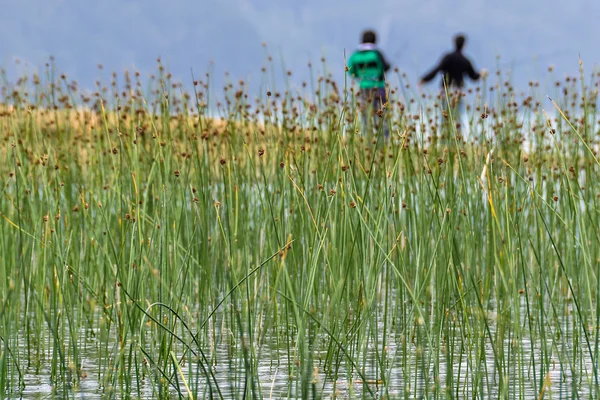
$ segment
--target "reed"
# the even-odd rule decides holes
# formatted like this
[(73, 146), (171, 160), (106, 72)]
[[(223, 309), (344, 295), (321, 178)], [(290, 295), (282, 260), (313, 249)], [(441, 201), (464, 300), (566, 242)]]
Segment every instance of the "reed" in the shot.
[[(24, 76), (16, 82), (3, 80), (4, 101), (0, 115), (0, 173), (4, 183), (0, 192), (0, 283), (0, 388), (6, 397), (51, 395), (71, 398), (81, 393), (122, 398), (183, 397), (187, 398), (340, 397), (468, 398), (598, 397), (599, 316), (599, 221), (597, 73), (570, 77), (544, 87), (534, 81), (521, 93), (500, 72), (464, 93), (462, 114), (441, 111), (451, 96), (417, 92), (399, 70), (390, 80), (390, 101), (377, 118), (379, 133), (383, 123), (391, 124), (391, 138), (362, 133), (361, 107), (365, 106), (348, 81), (340, 85), (331, 78), (324, 63), (310, 69), (314, 80), (294, 87), (290, 72), (280, 92), (263, 87), (255, 97), (243, 80), (215, 91), (208, 78), (181, 85), (159, 63), (156, 74), (145, 81), (133, 71), (98, 84), (95, 93), (87, 93), (50, 65), (43, 76)], [(274, 72), (267, 68), (263, 82), (271, 82)]]

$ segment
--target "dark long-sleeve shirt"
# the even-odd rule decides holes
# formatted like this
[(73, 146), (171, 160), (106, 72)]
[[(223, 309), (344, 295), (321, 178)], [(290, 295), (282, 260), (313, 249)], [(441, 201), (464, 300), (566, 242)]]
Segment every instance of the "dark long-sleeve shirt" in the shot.
[[(464, 75), (468, 75), (472, 80), (479, 80), (480, 74), (475, 71), (470, 61), (459, 50), (446, 54), (435, 68), (422, 77), (422, 82), (428, 82), (435, 78), (435, 76), (441, 71), (448, 87), (462, 87), (464, 84)], [(443, 80), (442, 82), (442, 88), (444, 85)]]

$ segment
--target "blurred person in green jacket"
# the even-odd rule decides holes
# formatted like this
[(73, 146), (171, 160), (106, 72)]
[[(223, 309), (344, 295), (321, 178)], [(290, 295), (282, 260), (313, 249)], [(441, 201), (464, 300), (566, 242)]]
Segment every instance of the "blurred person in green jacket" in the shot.
[[(366, 130), (373, 129), (369, 123), (371, 120), (370, 115), (377, 114), (381, 116), (381, 120), (384, 125), (382, 130), (386, 139), (389, 135), (389, 125), (386, 123), (384, 106), (387, 102), (387, 98), (385, 74), (392, 67), (383, 54), (376, 46), (377, 38), (376, 32), (372, 30), (367, 30), (362, 33), (362, 42), (357, 49), (351, 56), (348, 61), (348, 72), (359, 84), (361, 101), (363, 108), (363, 115)], [(374, 128), (379, 128), (376, 123)]]

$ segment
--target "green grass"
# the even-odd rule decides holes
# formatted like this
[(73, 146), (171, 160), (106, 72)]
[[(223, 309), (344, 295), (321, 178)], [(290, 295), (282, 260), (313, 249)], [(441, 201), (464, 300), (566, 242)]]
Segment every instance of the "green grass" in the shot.
[(541, 87), (534, 83), (522, 94), (499, 74), (480, 83), (465, 97), (465, 117), (459, 130), (453, 126), (458, 115), (440, 116), (444, 98), (415, 92), (402, 75), (393, 76), (385, 121), (391, 125), (392, 139), (363, 135), (358, 102), (350, 83), (336, 84), (326, 77), (315, 77), (311, 89), (289, 87), (254, 99), (243, 82), (216, 93), (207, 82), (197, 81), (189, 94), (159, 66), (156, 77), (144, 82), (134, 74), (115, 79), (89, 99), (50, 67), (45, 76), (3, 82), (8, 91), (0, 122), (0, 174), (4, 183), (0, 192), (0, 300), (0, 388), (6, 397), (99, 395), (118, 398), (188, 397), (192, 398), (337, 397), (432, 398), (586, 398), (598, 396), (600, 252), (599, 218), (597, 74)]

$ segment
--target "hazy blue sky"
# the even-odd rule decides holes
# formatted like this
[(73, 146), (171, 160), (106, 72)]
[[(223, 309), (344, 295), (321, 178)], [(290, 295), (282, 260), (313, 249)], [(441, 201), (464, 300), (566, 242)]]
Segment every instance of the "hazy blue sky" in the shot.
[(169, 0), (0, 0), (3, 6), (0, 21), (0, 63), (13, 71), (14, 60), (18, 58), (29, 65), (29, 70), (42, 67), (50, 55), (54, 55), (59, 69), (86, 85), (100, 76), (96, 66), (101, 62), (108, 71), (122, 71), (127, 68), (147, 73), (154, 70), (157, 56), (161, 56), (173, 73), (183, 81), (190, 81), (190, 67), (198, 74), (205, 72), (213, 60), (215, 76), (221, 77), (226, 69), (235, 77), (258, 81), (266, 53), (260, 42), (269, 43), (268, 51), (277, 61), (282, 57), (298, 82), (305, 78), (307, 61), (317, 62), (323, 53), (327, 56), (329, 68), (339, 77), (343, 76), (344, 51), (350, 52), (356, 47), (360, 31), (367, 26), (379, 30), (381, 47), (391, 60), (413, 78), (422, 73), (437, 61), (441, 53), (451, 47), (450, 37), (459, 30), (469, 35), (466, 51), (477, 67), (493, 68), (496, 56), (501, 55), (504, 62), (514, 60), (516, 82), (524, 85), (532, 76), (543, 82), (548, 64), (555, 64), (557, 77), (577, 74), (579, 53), (588, 71), (600, 60), (597, 43), (600, 36), (600, 24), (594, 22), (600, 13), (600, 2), (591, 0), (564, 1), (560, 0), (381, 0)]

